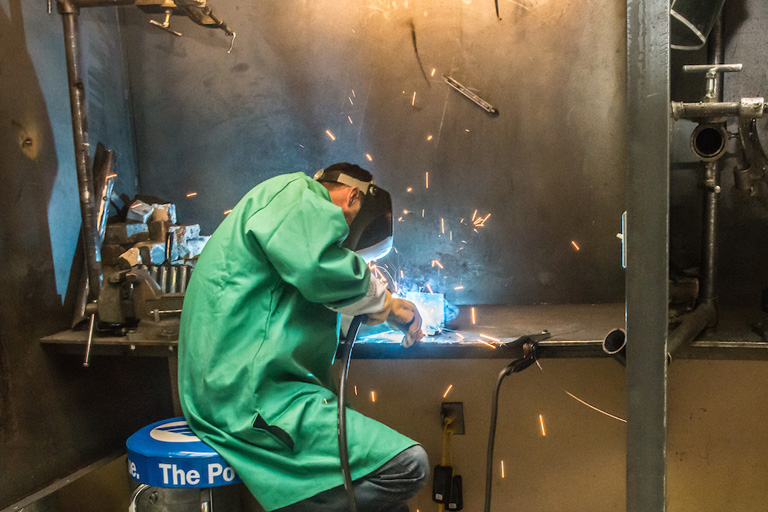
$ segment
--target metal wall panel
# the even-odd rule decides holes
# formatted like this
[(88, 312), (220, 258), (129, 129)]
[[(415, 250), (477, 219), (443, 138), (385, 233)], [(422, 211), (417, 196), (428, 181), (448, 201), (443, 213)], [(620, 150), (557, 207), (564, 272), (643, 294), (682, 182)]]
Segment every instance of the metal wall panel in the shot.
[[(82, 368), (82, 359), (48, 353), (40, 346), (39, 338), (68, 328), (73, 308), (61, 304), (71, 272), (74, 283), (78, 280), (82, 259), (73, 260), (80, 222), (60, 16), (45, 14), (45, 3), (12, 0), (0, 4), (0, 198), (3, 208), (0, 223), (0, 345), (0, 510), (90, 463), (122, 448), (128, 435), (151, 420), (172, 413), (167, 365), (163, 358), (149, 361), (94, 358), (89, 369)], [(94, 90), (92, 142), (101, 140), (122, 155), (121, 191), (135, 192), (135, 171), (132, 167), (133, 142), (125, 109), (124, 78), (118, 52), (116, 63), (110, 62), (119, 46), (115, 9), (82, 15), (91, 73), (85, 86)], [(89, 52), (98, 44), (104, 53)]]
[[(228, 41), (220, 31), (204, 30), (179, 17), (170, 22), (184, 35), (179, 39), (148, 24), (147, 16), (133, 9), (126, 11), (130, 74), (134, 87), (139, 158), (143, 191), (176, 201), (183, 221), (200, 222), (209, 234), (244, 193), (258, 182), (280, 173), (299, 171), (310, 173), (334, 161), (350, 161), (369, 166), (382, 186), (390, 190), (401, 221), (396, 223), (397, 256), (390, 261), (398, 278), (401, 269), (407, 283), (446, 292), (454, 304), (621, 302), (624, 293), (618, 233), (624, 200), (625, 6), (606, 0), (528, 0), (500, 3), (502, 21), (496, 19), (492, 2), (413, 0), (239, 2), (220, 0), (210, 5), (237, 33), (234, 51), (227, 55)], [(450, 75), (499, 109), (499, 116), (493, 117), (445, 84), (442, 75)], [(492, 214), (476, 233), (471, 218)]]

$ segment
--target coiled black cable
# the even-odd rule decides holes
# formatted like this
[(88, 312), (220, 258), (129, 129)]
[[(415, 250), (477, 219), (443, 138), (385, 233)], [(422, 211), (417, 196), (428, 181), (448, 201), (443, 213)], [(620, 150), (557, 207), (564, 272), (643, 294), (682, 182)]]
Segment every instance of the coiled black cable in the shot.
[(346, 409), (345, 405), (346, 389), (346, 383), (348, 374), (352, 348), (355, 342), (359, 328), (365, 315), (359, 315), (354, 317), (349, 327), (345, 341), (344, 351), (342, 357), (342, 365), (339, 390), (337, 418), (337, 427), (339, 451), (344, 486), (349, 502), (350, 508), (350, 512), (357, 512), (356, 503), (352, 482), (350, 468), (347, 442), (346, 423)]

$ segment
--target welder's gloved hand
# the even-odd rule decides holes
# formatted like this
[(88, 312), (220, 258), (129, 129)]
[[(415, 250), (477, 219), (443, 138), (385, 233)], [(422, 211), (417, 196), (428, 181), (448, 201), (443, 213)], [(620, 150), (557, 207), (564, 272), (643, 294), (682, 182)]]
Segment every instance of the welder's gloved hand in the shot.
[(400, 330), (405, 334), (402, 343), (404, 347), (410, 347), (416, 342), (422, 339), (423, 335), (421, 328), (422, 324), (422, 320), (417, 308), (412, 302), (403, 299), (395, 298), (392, 301), (391, 311), (387, 319), (387, 323), (391, 326)]
[(411, 347), (415, 342), (420, 340), (423, 336), (421, 329), (422, 321), (421, 317), (415, 305), (407, 300), (391, 297), (390, 291), (387, 291), (383, 309), (379, 312), (367, 314), (364, 323), (368, 325), (376, 325), (385, 321), (392, 327), (400, 330), (406, 334), (403, 340), (403, 347)]

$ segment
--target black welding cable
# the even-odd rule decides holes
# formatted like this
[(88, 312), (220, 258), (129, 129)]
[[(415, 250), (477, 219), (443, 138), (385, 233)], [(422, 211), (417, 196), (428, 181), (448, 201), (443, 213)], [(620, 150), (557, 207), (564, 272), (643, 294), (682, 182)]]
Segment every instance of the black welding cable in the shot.
[(342, 474), (344, 482), (344, 486), (349, 502), (350, 508), (350, 512), (357, 512), (356, 504), (352, 482), (350, 468), (347, 442), (346, 423), (346, 409), (345, 405), (346, 391), (346, 383), (348, 374), (352, 348), (355, 342), (358, 331), (364, 317), (364, 315), (359, 315), (354, 317), (349, 327), (345, 341), (344, 351), (342, 358), (342, 366), (340, 380), (338, 403), (337, 423), (338, 443)]
[(486, 466), (486, 490), (485, 497), (484, 512), (490, 512), (492, 489), (493, 461), (493, 456), (498, 410), (498, 403), (500, 387), (504, 378), (512, 373), (520, 372), (535, 362), (535, 345), (530, 345), (531, 352), (521, 359), (516, 360), (510, 363), (499, 373), (494, 390), (491, 413), (491, 420), (488, 443)]
[(498, 402), (500, 387), (504, 378), (511, 373), (510, 366), (506, 367), (499, 373), (494, 390), (491, 413), (491, 421), (488, 442), (486, 466), (486, 487), (484, 512), (490, 512), (490, 508), (492, 487), (493, 463), (493, 456), (498, 410)]

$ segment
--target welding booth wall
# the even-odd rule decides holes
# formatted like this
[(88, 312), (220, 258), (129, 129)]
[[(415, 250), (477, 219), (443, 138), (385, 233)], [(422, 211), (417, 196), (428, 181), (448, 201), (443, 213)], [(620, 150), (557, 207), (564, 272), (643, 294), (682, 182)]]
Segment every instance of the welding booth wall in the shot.
[[(229, 40), (219, 31), (203, 31), (182, 17), (171, 22), (184, 36), (177, 38), (150, 25), (145, 15), (134, 9), (126, 10), (128, 63), (134, 90), (138, 150), (143, 190), (177, 202), (180, 218), (198, 221), (209, 234), (249, 188), (276, 174), (298, 171), (309, 173), (335, 161), (351, 161), (367, 167), (394, 198), (396, 258), (388, 260), (394, 268), (404, 270), (406, 284), (429, 285), (457, 304), (566, 303), (620, 302), (624, 299), (619, 233), (624, 203), (626, 8), (621, 2), (583, 0), (500, 2), (502, 21), (496, 19), (492, 3), (473, 1), (326, 1), (238, 2), (216, 1), (215, 10), (237, 33), (233, 52), (227, 55)], [(443, 82), (448, 74), (500, 110), (495, 118)], [(472, 221), (474, 217), (492, 216), (476, 231)]]
[[(165, 361), (93, 357), (89, 369), (82, 368), (82, 358), (49, 353), (40, 346), (40, 338), (68, 328), (72, 318), (72, 285), (78, 281), (83, 256), (75, 257), (80, 219), (61, 20), (57, 14), (46, 15), (45, 2), (0, 0), (0, 204), (3, 210), (0, 225), (0, 377), (0, 510), (110, 453), (122, 449), (126, 436), (151, 420), (171, 413), (170, 390)], [(130, 195), (136, 191), (135, 145), (127, 111), (125, 77), (121, 61), (122, 49), (116, 10), (98, 10), (82, 14), (85, 72), (92, 142), (101, 141), (118, 153), (119, 189)]]

